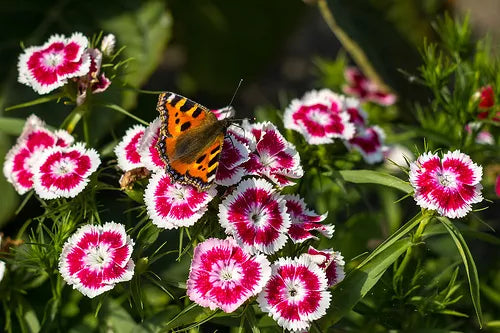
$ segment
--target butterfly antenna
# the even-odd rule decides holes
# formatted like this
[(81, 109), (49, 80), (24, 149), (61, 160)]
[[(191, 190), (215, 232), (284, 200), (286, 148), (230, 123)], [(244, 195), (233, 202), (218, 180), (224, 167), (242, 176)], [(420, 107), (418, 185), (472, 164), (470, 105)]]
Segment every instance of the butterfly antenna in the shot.
[(232, 106), (232, 104), (237, 93), (243, 81), (243, 79), (240, 79), (240, 80), (235, 90), (228, 106)]

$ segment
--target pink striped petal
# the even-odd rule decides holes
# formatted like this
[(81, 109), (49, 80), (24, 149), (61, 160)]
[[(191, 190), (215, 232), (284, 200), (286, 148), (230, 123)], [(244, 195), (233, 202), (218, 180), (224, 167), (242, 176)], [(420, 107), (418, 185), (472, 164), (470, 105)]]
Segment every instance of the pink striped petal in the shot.
[(262, 252), (266, 254), (271, 254), (283, 247), (286, 241), (286, 233), (290, 226), (290, 218), (286, 211), (284, 198), (273, 188), (272, 184), (263, 179), (250, 178), (240, 182), (234, 191), (228, 196), (224, 200), (219, 206), (219, 217), (220, 223), (225, 230), (227, 234), (232, 235), (241, 246), (247, 251), (251, 253)]
[(156, 146), (158, 139), (161, 125), (161, 121), (158, 116), (146, 129), (138, 145), (138, 152), (141, 157), (141, 163), (148, 169), (154, 172), (162, 171), (165, 170), (166, 166), (160, 156)]
[(200, 305), (214, 310), (219, 308), (228, 313), (233, 312), (247, 300), (261, 291), (271, 274), (270, 264), (264, 255), (260, 254), (253, 256), (243, 251), (231, 237), (224, 240), (211, 238), (199, 244), (195, 249), (187, 284), (187, 293), (190, 299)]
[(367, 164), (372, 164), (384, 161), (384, 153), (387, 149), (384, 144), (385, 134), (381, 128), (377, 126), (373, 126), (365, 128), (363, 127), (358, 127), (358, 130), (353, 138), (345, 142), (345, 145), (350, 149), (354, 149), (360, 152), (364, 159)]
[(134, 243), (126, 233), (123, 225), (112, 222), (108, 222), (101, 226), (93, 225), (86, 225), (79, 228), (65, 243), (59, 259), (59, 270), (63, 278), (68, 284), (90, 298), (94, 297), (113, 288), (116, 283), (132, 280), (134, 272), (134, 264), (131, 258)]
[(395, 103), (397, 99), (396, 95), (382, 91), (375, 83), (371, 81), (360, 72), (357, 68), (353, 67), (347, 67), (344, 73), (347, 83), (343, 88), (345, 93), (356, 97), (363, 101), (369, 101), (385, 106), (389, 106)]
[(141, 140), (143, 136), (145, 131), (145, 127), (141, 125), (135, 125), (127, 130), (124, 137), (118, 144), (115, 148), (114, 151), (117, 157), (118, 166), (124, 171), (128, 171), (143, 166), (141, 161), (141, 157), (138, 151), (138, 147)]
[(242, 164), (250, 159), (249, 155), (250, 151), (247, 145), (238, 140), (232, 133), (228, 133), (225, 139), (217, 171), (215, 183), (225, 186), (230, 186), (238, 183), (245, 174), (245, 171)]
[(344, 263), (343, 257), (340, 252), (332, 250), (334, 249), (317, 250), (311, 246), (310, 246), (307, 253), (302, 255), (309, 256), (313, 262), (317, 263), (320, 268), (325, 271), (328, 282), (328, 286), (330, 287), (335, 285), (344, 279), (345, 275), (344, 270), (345, 261)]

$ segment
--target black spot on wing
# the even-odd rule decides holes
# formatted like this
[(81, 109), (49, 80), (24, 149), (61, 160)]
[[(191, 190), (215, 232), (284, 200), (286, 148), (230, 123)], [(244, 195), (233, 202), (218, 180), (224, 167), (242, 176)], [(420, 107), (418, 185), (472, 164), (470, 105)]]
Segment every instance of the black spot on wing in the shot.
[(186, 99), (184, 105), (183, 105), (179, 108), (181, 112), (186, 112), (193, 108), (195, 104), (194, 102), (188, 99)]
[(181, 132), (185, 131), (191, 127), (191, 123), (188, 121), (184, 123), (181, 126)]
[(197, 118), (202, 112), (201, 106), (200, 108), (199, 105), (193, 113), (192, 112), (192, 117), (195, 118)]
[(217, 145), (210, 153), (210, 155), (214, 154), (218, 152), (220, 148), (220, 145)]
[(218, 162), (219, 158), (219, 154), (218, 152), (215, 156), (214, 155), (210, 161), (209, 160), (208, 167), (214, 166), (213, 165)]
[(209, 179), (215, 175), (217, 171), (217, 168), (214, 169), (208, 173), (207, 174), (207, 179)]
[(183, 99), (183, 97), (175, 94), (172, 94), (172, 99), (171, 97), (170, 103), (175, 106), (176, 106), (177, 103)]
[(202, 163), (206, 156), (206, 154), (204, 154), (200, 156), (196, 161), (197, 165), (198, 164)]
[(175, 121), (175, 124), (179, 124), (180, 120), (178, 117)]

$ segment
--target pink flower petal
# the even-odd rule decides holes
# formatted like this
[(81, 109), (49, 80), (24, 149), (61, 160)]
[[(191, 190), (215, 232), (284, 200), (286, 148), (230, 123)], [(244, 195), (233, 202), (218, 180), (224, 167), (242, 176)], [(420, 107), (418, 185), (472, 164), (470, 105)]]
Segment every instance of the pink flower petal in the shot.
[(481, 88), (480, 93), (479, 108), (482, 109), (488, 109), (494, 106), (495, 102), (495, 93), (491, 85), (484, 86), (486, 87)]
[(385, 106), (389, 106), (395, 103), (397, 99), (396, 95), (382, 91), (375, 83), (371, 81), (367, 78), (356, 68), (352, 67), (347, 67), (344, 73), (347, 83), (347, 85), (343, 87), (343, 91), (347, 94), (354, 96), (358, 98), (363, 101), (369, 101)]
[(359, 128), (354, 137), (348, 141), (344, 142), (349, 149), (354, 149), (360, 152), (364, 159), (367, 164), (372, 164), (384, 161), (384, 153), (386, 149), (384, 144), (385, 134), (381, 128), (377, 126), (373, 126), (371, 127), (363, 128)]
[(141, 163), (148, 169), (154, 172), (162, 171), (165, 170), (166, 165), (160, 157), (159, 153), (156, 147), (156, 144), (158, 140), (161, 125), (161, 121), (158, 116), (146, 129), (142, 138), (139, 143), (138, 147), (138, 151), (141, 156)]
[(320, 268), (325, 271), (328, 282), (329, 287), (333, 286), (342, 281), (345, 276), (344, 269), (345, 261), (344, 263), (343, 257), (340, 252), (329, 249), (321, 250), (317, 250), (310, 245), (307, 254), (302, 254), (305, 256), (309, 256), (313, 262), (317, 263)]
[(495, 192), (498, 197), (500, 197), (500, 176), (497, 176), (495, 184)]
[(231, 237), (224, 240), (211, 238), (199, 244), (195, 249), (187, 284), (187, 294), (191, 300), (202, 306), (209, 307), (213, 310), (219, 308), (228, 313), (233, 312), (248, 299), (260, 292), (271, 274), (270, 263), (262, 254), (253, 256), (243, 251)]
[(215, 182), (220, 185), (229, 186), (238, 183), (245, 174), (245, 170), (241, 165), (250, 159), (249, 155), (250, 151), (247, 145), (238, 140), (232, 133), (228, 133), (224, 142), (218, 169), (217, 170), (216, 178)]
[(108, 222), (101, 226), (91, 225), (86, 225), (79, 228), (65, 243), (59, 259), (59, 270), (63, 278), (68, 284), (90, 298), (94, 297), (113, 288), (116, 283), (128, 281), (133, 277), (134, 271), (134, 264), (131, 258), (134, 243), (126, 233), (123, 225), (112, 222)]
[(248, 252), (253, 253), (260, 251), (267, 254), (273, 253), (283, 247), (286, 241), (286, 233), (290, 226), (290, 218), (286, 211), (285, 202), (283, 197), (275, 191), (272, 184), (262, 179), (250, 178), (239, 183), (237, 187), (219, 206), (219, 220), (226, 233), (233, 236), (240, 245)]
[(178, 183), (172, 184), (169, 177), (163, 172), (159, 172), (153, 175), (144, 193), (144, 199), (149, 216), (154, 224), (161, 228), (170, 229), (190, 226), (197, 222), (206, 212), (208, 203), (216, 196), (217, 191), (214, 185), (207, 192), (198, 192), (197, 189), (189, 185), (183, 185)]
[(235, 111), (233, 107), (232, 106), (228, 106), (219, 109), (215, 109), (211, 110), (212, 114), (213, 112), (214, 114), (218, 120), (221, 120), (234, 117), (235, 113)]
[(310, 326), (312, 321), (319, 319), (326, 314), (326, 310), (330, 303), (331, 296), (327, 289), (327, 280), (325, 272), (307, 256), (302, 256), (296, 259), (284, 258), (280, 258), (272, 266), (272, 271), (271, 276), (263, 290), (258, 297), (258, 302), (260, 307), (263, 312), (268, 312), (279, 325), (284, 328), (291, 331), (306, 331)]
[(114, 151), (117, 157), (118, 166), (124, 171), (128, 171), (138, 167), (142, 167), (141, 157), (138, 151), (138, 147), (141, 140), (143, 136), (145, 131), (145, 127), (141, 125), (135, 125), (127, 130), (123, 138), (115, 148)]

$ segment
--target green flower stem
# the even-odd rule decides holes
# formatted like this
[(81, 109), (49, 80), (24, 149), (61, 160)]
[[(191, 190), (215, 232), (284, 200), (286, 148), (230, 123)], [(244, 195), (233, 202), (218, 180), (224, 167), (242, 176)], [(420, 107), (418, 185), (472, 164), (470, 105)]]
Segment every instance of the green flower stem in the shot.
[(76, 107), (66, 118), (63, 122), (61, 126), (61, 127), (66, 129), (67, 132), (71, 134), (74, 130), (79, 121), (83, 118), (88, 109), (87, 105), (85, 103), (81, 105)]

